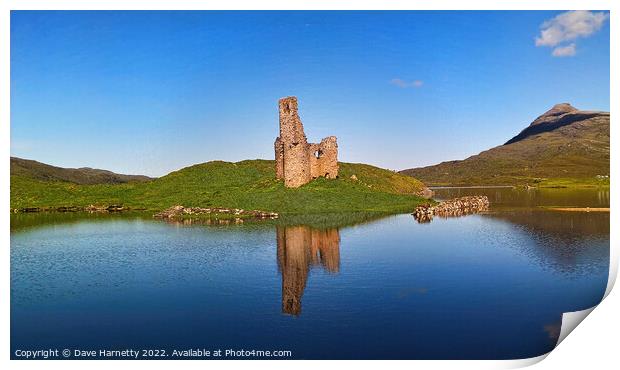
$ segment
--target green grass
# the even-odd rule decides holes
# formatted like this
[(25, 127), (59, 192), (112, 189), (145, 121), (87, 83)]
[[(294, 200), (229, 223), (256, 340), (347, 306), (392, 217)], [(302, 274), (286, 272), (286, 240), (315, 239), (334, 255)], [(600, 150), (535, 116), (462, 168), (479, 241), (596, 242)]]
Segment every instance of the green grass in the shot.
[(558, 188), (581, 187), (589, 187), (587, 188), (598, 187), (607, 188), (610, 186), (610, 182), (609, 178), (595, 178), (589, 177), (587, 178), (566, 178), (544, 179), (537, 179), (531, 184), (534, 186), (548, 188)]
[[(216, 161), (196, 165), (179, 170), (157, 179), (139, 183), (82, 185), (66, 182), (46, 182), (24, 175), (11, 175), (11, 209), (19, 209), (30, 207), (46, 207), (102, 205), (119, 204), (134, 209), (161, 210), (176, 205), (188, 207), (220, 207), (265, 210), (284, 214), (307, 213), (370, 212), (407, 212), (426, 200), (416, 195), (425, 187), (421, 182), (413, 178), (371, 166), (360, 164), (341, 163), (340, 178), (333, 180), (319, 178), (297, 189), (284, 188), (283, 182), (275, 179), (274, 162), (266, 160), (249, 160), (235, 163)], [(359, 180), (349, 179), (354, 174)]]

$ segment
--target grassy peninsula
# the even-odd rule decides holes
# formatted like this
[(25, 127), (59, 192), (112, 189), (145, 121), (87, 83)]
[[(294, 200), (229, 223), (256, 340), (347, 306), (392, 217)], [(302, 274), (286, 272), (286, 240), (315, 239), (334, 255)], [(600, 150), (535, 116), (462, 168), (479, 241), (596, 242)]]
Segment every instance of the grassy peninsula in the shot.
[(162, 210), (175, 205), (190, 207), (221, 207), (263, 210), (285, 214), (350, 212), (410, 212), (416, 205), (429, 201), (420, 196), (425, 187), (423, 183), (412, 177), (364, 164), (340, 163), (340, 177), (334, 180), (319, 178), (299, 188), (293, 189), (285, 188), (282, 182), (275, 179), (274, 160), (247, 160), (235, 163), (216, 161), (193, 165), (152, 180), (109, 184), (79, 184), (74, 182), (53, 180), (46, 181), (22, 171), (11, 174), (11, 209), (21, 209), (29, 207), (47, 208), (117, 204), (133, 209)]

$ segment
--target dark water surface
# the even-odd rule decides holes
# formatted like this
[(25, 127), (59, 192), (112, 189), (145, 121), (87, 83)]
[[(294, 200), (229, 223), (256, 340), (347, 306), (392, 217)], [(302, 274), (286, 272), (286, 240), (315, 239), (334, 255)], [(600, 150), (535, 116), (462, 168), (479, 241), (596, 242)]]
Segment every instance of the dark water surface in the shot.
[(558, 338), (562, 312), (586, 309), (598, 303), (606, 288), (609, 260), (609, 212), (552, 212), (538, 206), (574, 206), (609, 207), (609, 191), (597, 190), (528, 192), (514, 189), (437, 189), (437, 198), (486, 193), (491, 199), (491, 213), (417, 223), (410, 214), (397, 215), (340, 227), (323, 222), (313, 226), (284, 222), (246, 223), (223, 226), (167, 223), (140, 216), (17, 215), (11, 218), (11, 347), (13, 355), (17, 349), (165, 349), (167, 353), (195, 348), (218, 349), (290, 350), (293, 358), (498, 359), (531, 357), (550, 351)]

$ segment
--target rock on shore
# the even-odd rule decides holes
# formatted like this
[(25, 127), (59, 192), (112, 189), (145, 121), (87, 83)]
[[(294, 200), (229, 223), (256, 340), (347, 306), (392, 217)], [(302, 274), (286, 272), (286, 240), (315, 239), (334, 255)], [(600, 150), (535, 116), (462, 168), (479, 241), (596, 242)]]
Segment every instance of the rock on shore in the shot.
[(203, 215), (230, 215), (235, 217), (272, 218), (278, 218), (278, 213), (254, 210), (219, 208), (184, 207), (180, 205), (176, 205), (156, 214), (152, 217), (159, 218), (178, 218), (186, 216)]
[(11, 210), (12, 212), (17, 213), (24, 213), (47, 212), (86, 212), (93, 213), (97, 212), (101, 213), (114, 212), (119, 212), (124, 211), (129, 209), (121, 205), (116, 204), (108, 205), (91, 205), (83, 207), (81, 206), (67, 206), (45, 207), (34, 207), (16, 208)]
[(452, 199), (442, 202), (435, 206), (427, 205), (422, 205), (417, 207), (412, 214), (417, 221), (421, 223), (426, 222), (430, 222), (434, 216), (445, 217), (456, 217), (488, 210), (489, 204), (488, 196), (467, 196)]

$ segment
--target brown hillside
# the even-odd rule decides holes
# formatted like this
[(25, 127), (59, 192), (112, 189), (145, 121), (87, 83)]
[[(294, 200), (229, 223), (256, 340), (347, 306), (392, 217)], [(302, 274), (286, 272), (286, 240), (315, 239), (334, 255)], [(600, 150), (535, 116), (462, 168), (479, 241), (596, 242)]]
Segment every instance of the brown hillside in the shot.
[(429, 185), (475, 185), (498, 184), (506, 185), (534, 183), (544, 179), (572, 179), (589, 181), (599, 175), (608, 176), (610, 171), (610, 114), (605, 112), (579, 111), (569, 104), (564, 103), (555, 106), (532, 122), (527, 128), (504, 144), (493, 148), (463, 160), (444, 162), (432, 166), (403, 170), (402, 173), (415, 177)]

